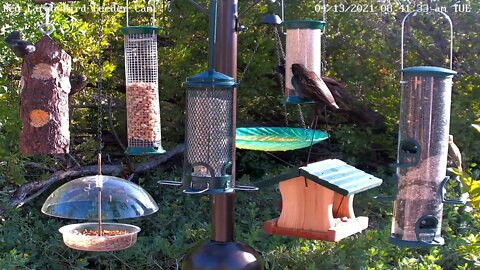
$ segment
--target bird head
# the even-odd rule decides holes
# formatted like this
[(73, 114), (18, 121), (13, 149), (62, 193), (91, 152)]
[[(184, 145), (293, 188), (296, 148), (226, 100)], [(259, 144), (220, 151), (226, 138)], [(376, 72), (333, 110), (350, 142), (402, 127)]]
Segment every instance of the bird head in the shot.
[(5, 38), (5, 42), (9, 43), (10, 44), (11, 44), (18, 40), (21, 40), (21, 33), (19, 31), (15, 31), (11, 33)]
[(294, 63), (296, 64), (292, 64), (291, 69), (294, 76), (296, 76), (302, 74), (303, 71), (305, 71), (305, 66), (302, 64), (298, 64)]

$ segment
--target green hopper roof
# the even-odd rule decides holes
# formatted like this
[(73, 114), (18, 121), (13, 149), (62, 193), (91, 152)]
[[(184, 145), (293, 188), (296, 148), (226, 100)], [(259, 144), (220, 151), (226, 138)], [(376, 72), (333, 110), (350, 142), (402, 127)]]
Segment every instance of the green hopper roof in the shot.
[(383, 181), (380, 179), (362, 171), (338, 159), (330, 159), (308, 164), (307, 166), (294, 169), (289, 172), (261, 182), (267, 184), (284, 181), (300, 176), (304, 176), (304, 177), (338, 193), (345, 196), (356, 194), (361, 192), (381, 185)]

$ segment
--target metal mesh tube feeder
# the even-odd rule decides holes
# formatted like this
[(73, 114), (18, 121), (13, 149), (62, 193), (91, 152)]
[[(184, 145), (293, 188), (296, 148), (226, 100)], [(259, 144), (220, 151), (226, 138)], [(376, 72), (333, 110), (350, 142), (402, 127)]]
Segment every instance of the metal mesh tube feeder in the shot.
[(122, 33), (124, 34), (126, 87), (127, 107), (128, 154), (133, 155), (160, 154), (165, 152), (161, 145), (161, 131), (158, 80), (157, 34), (160, 28), (153, 26), (130, 26), (122, 28)]
[(186, 193), (204, 193), (213, 194), (233, 192), (234, 188), (231, 172), (232, 158), (234, 143), (233, 113), (234, 107), (234, 88), (236, 84), (233, 78), (221, 73), (211, 70), (188, 78), (184, 85), (187, 89), (186, 135), (185, 133), (186, 147), (184, 165), (184, 188)]

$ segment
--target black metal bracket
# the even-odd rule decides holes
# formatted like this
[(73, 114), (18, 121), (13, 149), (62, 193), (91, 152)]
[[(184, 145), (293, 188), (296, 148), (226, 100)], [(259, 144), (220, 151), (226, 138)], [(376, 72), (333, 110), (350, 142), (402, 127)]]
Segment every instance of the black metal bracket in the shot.
[(466, 204), (466, 200), (462, 198), (456, 199), (449, 199), (445, 196), (447, 192), (445, 187), (448, 182), (452, 179), (453, 179), (458, 183), (460, 190), (461, 190), (463, 186), (462, 183), (458, 177), (451, 178), (448, 176), (447, 175), (441, 183), (440, 186), (442, 197), (442, 202), (446, 204), (457, 205), (464, 205)]
[(209, 15), (209, 13), (208, 9), (204, 7), (198, 3), (193, 0), (189, 0), (189, 2), (191, 2), (196, 8), (202, 12), (207, 15)]

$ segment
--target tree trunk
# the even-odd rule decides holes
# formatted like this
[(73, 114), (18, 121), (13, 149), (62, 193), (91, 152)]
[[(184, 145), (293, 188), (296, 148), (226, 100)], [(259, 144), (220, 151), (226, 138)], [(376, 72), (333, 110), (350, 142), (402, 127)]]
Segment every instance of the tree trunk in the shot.
[(20, 115), (22, 120), (23, 128), (20, 138), (20, 146), (22, 153), (29, 154), (63, 154), (68, 153), (69, 149), (70, 136), (69, 129), (68, 96), (71, 87), (69, 80), (71, 68), (71, 57), (48, 36), (43, 36), (41, 40), (35, 44), (36, 48), (35, 53), (28, 55), (24, 60), (22, 68), (22, 85)]

